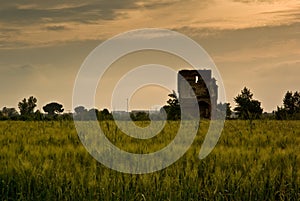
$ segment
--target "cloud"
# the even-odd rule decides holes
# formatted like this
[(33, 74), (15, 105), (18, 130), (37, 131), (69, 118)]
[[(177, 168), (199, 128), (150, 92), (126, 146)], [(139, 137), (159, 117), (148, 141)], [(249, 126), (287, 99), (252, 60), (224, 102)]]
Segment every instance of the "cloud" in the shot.
[[(299, 64), (300, 52), (299, 48), (300, 40), (300, 10), (295, 0), (287, 1), (252, 1), (248, 0), (236, 1), (229, 0), (219, 1), (200, 1), (188, 0), (184, 1), (162, 0), (150, 0), (145, 2), (129, 0), (116, 1), (100, 0), (75, 0), (63, 1), (59, 0), (43, 1), (37, 0), (15, 1), (0, 0), (0, 80), (4, 83), (0, 87), (1, 93), (6, 95), (0, 99), (0, 106), (8, 105), (32, 94), (36, 94), (41, 104), (59, 97), (66, 107), (70, 109), (73, 84), (80, 66), (88, 54), (102, 41), (116, 34), (133, 29), (148, 27), (160, 27), (172, 29), (187, 35), (199, 43), (212, 57), (219, 69), (224, 81), (228, 98), (232, 103), (232, 99), (245, 85), (254, 91), (256, 97), (263, 102), (264, 108), (270, 111), (282, 102), (282, 96), (285, 90), (293, 90), (299, 86)], [(159, 32), (142, 37), (164, 37)], [(112, 74), (120, 73), (116, 71)], [(179, 64), (175, 62), (174, 66)]]
[(281, 104), (283, 95), (286, 90), (299, 90), (299, 78), (300, 70), (299, 65), (300, 51), (299, 47), (300, 41), (299, 32), (300, 34), (300, 22), (295, 22), (289, 24), (264, 26), (239, 29), (225, 29), (193, 27), (186, 26), (177, 28), (176, 30), (187, 35), (199, 43), (210, 55), (216, 64), (222, 76), (225, 86), (228, 100), (233, 106), (234, 104), (232, 97), (236, 96), (244, 86), (250, 87), (254, 92), (258, 99), (261, 100), (266, 111), (271, 111)]
[(121, 40), (126, 39), (133, 40), (137, 42), (139, 41), (137, 40), (142, 40), (149, 39), (147, 40), (155, 39), (159, 38), (159, 39), (163, 40), (170, 37), (178, 37), (173, 35), (175, 34), (168, 32), (168, 30), (154, 29), (142, 29), (137, 32), (126, 34), (126, 36), (121, 36), (120, 38)]
[(25, 65), (18, 66), (17, 69), (20, 69), (21, 73), (28, 72), (32, 71), (32, 69), (33, 71), (35, 67), (29, 64), (25, 64)]
[(26, 47), (30, 46), (30, 44), (22, 41), (8, 41), (5, 39), (6, 35), (2, 40), (0, 36), (0, 49), (6, 50), (4, 49), (13, 49), (22, 47)]
[[(150, 1), (144, 2), (139, 2), (138, 5), (143, 8), (148, 9), (155, 9), (164, 7), (176, 4), (180, 2), (179, 0), (164, 0), (156, 1), (158, 0), (154, 0)], [(189, 3), (188, 1), (190, 0), (186, 0), (185, 3)]]
[(254, 4), (261, 3), (272, 3), (281, 2), (285, 2), (285, 0), (233, 0), (234, 2), (249, 3), (256, 3)]
[(7, 46), (7, 43), (10, 39), (13, 40), (13, 35), (18, 34), (20, 34), (20, 30), (15, 28), (0, 27), (0, 49), (2, 44), (3, 45), (6, 44)]
[(186, 30), (196, 38), (206, 38), (213, 35), (224, 34), (222, 30), (245, 29), (251, 27), (259, 27), (264, 26), (290, 24), (296, 21), (299, 13), (293, 3), (274, 3), (274, 5), (262, 5), (258, 3), (249, 4), (235, 3), (230, 0), (221, 1), (219, 2), (206, 0), (202, 1), (186, 0), (187, 1), (160, 0), (139, 1), (129, 0), (118, 1), (96, 0), (86, 1), (82, 0), (58, 1), (60, 0), (47, 1), (33, 0), (21, 1), (8, 1), (0, 0), (1, 4), (0, 11), (0, 27), (6, 27), (18, 30), (19, 33), (0, 31), (0, 48), (14, 48), (13, 44), (16, 44), (15, 48), (22, 48), (28, 46), (36, 46), (55, 45), (58, 43), (79, 40), (104, 40), (125, 31), (147, 27), (152, 27), (167, 28), (177, 30)]
[(278, 9), (270, 11), (265, 11), (260, 13), (260, 14), (265, 15), (270, 15), (283, 17), (287, 17), (294, 20), (294, 21), (299, 22), (300, 16), (300, 2), (297, 2), (299, 3), (295, 4), (288, 9)]
[(53, 31), (59, 31), (65, 30), (69, 29), (65, 26), (61, 25), (54, 25), (52, 26), (46, 26), (46, 30)]
[[(299, 35), (300, 31), (300, 22), (290, 24), (271, 26), (265, 26), (248, 28), (238, 29), (221, 29), (189, 27), (187, 26), (183, 27), (179, 27), (174, 30), (179, 32), (185, 34), (195, 40), (201, 45), (208, 49), (213, 53), (221, 56), (228, 53), (233, 52), (236, 54), (236, 57), (245, 50), (254, 49), (257, 51), (258, 48), (268, 49), (268, 52), (265, 52), (264, 55), (258, 55), (262, 57), (270, 55), (268, 54), (273, 52), (272, 47), (276, 46), (276, 50), (285, 47), (288, 43), (288, 41), (300, 41)], [(293, 51), (297, 49), (295, 47), (289, 51)], [(282, 54), (283, 52), (278, 51), (277, 54)]]
[(131, 0), (115, 1), (98, 1), (80, 2), (66, 5), (64, 2), (58, 1), (54, 1), (51, 5), (45, 6), (47, 3), (42, 3), (39, 1), (28, 1), (30, 2), (20, 4), (15, 2), (10, 4), (6, 3), (0, 7), (0, 22), (10, 24), (21, 24), (23, 25), (28, 24), (28, 25), (36, 23), (46, 22), (50, 22), (54, 23), (59, 22), (70, 22), (87, 23), (91, 23), (98, 20), (112, 20), (122, 15), (122, 14), (117, 12), (117, 10), (124, 9), (131, 9), (136, 8), (135, 1)]

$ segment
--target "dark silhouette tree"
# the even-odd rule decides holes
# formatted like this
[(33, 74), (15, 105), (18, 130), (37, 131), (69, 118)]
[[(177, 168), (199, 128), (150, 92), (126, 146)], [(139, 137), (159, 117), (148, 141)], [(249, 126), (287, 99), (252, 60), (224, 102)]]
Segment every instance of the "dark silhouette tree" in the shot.
[(43, 114), (39, 111), (41, 110), (36, 110), (34, 114), (34, 120), (43, 120)]
[(56, 114), (62, 113), (64, 111), (63, 106), (64, 105), (54, 102), (50, 102), (52, 103), (49, 103), (43, 107), (44, 112), (48, 113), (48, 115), (53, 116)]
[(27, 101), (25, 97), (20, 103), (19, 101), (18, 106), (20, 110), (21, 115), (24, 116), (28, 117), (33, 115), (34, 113), (34, 108), (36, 107), (37, 99), (35, 97), (31, 96), (30, 96)]
[(229, 119), (231, 117), (232, 113), (230, 103), (225, 103), (226, 105), (226, 118)]
[(252, 120), (253, 119), (257, 119), (261, 117), (263, 110), (261, 107), (261, 102), (258, 101), (253, 99), (253, 95), (248, 88), (244, 87), (244, 88), (241, 92), (241, 94), (238, 94), (234, 99), (237, 105), (234, 109), (240, 119), (248, 119)]
[(300, 112), (300, 93), (296, 91), (293, 95), (293, 92), (288, 91), (285, 96), (283, 100), (283, 105), (285, 109), (289, 115), (292, 115), (298, 112)]
[(277, 106), (277, 111), (275, 111), (275, 118), (278, 120), (284, 120), (288, 119), (288, 114), (286, 110), (284, 109), (286, 108), (280, 107)]
[(275, 115), (276, 119), (282, 120), (287, 119), (300, 119), (300, 93), (297, 91), (293, 93), (292, 91), (287, 91), (283, 99), (283, 107), (277, 107), (277, 112), (276, 110)]
[(108, 109), (105, 108), (101, 111), (103, 115), (110, 115), (110, 113)]
[(98, 117), (97, 115), (98, 119), (99, 120), (113, 120), (113, 116), (112, 115), (109, 111), (109, 110), (105, 108), (106, 109), (102, 109), (104, 110), (98, 112)]
[(167, 105), (163, 106), (163, 108), (165, 111), (167, 115), (167, 119), (170, 120), (177, 120), (181, 119), (181, 114), (179, 101), (175, 91), (173, 89), (173, 93), (169, 94), (168, 96), (170, 97), (167, 102)]

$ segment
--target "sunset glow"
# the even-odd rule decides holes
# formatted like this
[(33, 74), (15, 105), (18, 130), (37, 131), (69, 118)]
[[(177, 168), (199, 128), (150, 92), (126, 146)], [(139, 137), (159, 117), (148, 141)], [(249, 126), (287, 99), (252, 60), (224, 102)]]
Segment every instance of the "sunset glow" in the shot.
[[(253, 90), (256, 97), (262, 101), (263, 106), (266, 111), (271, 111), (281, 104), (284, 93), (288, 90), (299, 90), (300, 83), (298, 77), (300, 73), (300, 45), (300, 2), (296, 0), (287, 1), (279, 0), (257, 1), (245, 0), (198, 1), (193, 0), (179, 1), (166, 0), (162, 1), (136, 1), (126, 0), (118, 3), (107, 1), (70, 1), (66, 3), (59, 1), (42, 2), (34, 0), (24, 2), (3, 1), (0, 10), (0, 75), (1, 81), (0, 92), (5, 95), (0, 101), (0, 106), (15, 106), (17, 101), (32, 94), (36, 95), (39, 100), (39, 107), (51, 100), (57, 100), (63, 103), (67, 109), (71, 109), (71, 100), (72, 88), (76, 74), (81, 64), (90, 51), (102, 42), (120, 33), (134, 29), (149, 28), (162, 28), (174, 30), (187, 35), (200, 44), (213, 58), (222, 75), (225, 84), (228, 100), (233, 106), (233, 98), (245, 85)], [(150, 107), (142, 104), (143, 96), (135, 97), (135, 108)], [(99, 108), (108, 107), (108, 103), (98, 104)], [(179, 63), (177, 68), (182, 68)], [(11, 83), (8, 87), (5, 83)], [(151, 100), (151, 95), (147, 98)]]

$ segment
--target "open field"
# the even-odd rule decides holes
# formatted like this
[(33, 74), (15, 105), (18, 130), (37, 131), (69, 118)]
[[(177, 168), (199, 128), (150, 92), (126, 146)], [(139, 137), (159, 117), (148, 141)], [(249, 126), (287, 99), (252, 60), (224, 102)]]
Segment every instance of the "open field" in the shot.
[[(198, 160), (198, 154), (210, 121), (202, 121), (198, 134), (191, 147), (183, 157), (172, 165), (161, 171), (149, 174), (137, 175), (126, 174), (111, 170), (102, 165), (92, 158), (82, 145), (77, 135), (73, 121), (32, 122), (0, 121), (0, 200), (300, 200), (300, 121), (274, 121), (268, 120), (254, 121), (251, 129), (248, 121), (226, 121), (224, 130), (217, 145), (211, 154), (203, 160)], [(162, 134), (154, 139), (144, 141), (134, 140), (121, 134), (112, 121), (100, 122), (110, 140), (123, 149), (132, 152), (144, 152), (146, 146), (148, 152), (160, 149), (170, 142), (176, 134), (179, 122), (168, 122)]]

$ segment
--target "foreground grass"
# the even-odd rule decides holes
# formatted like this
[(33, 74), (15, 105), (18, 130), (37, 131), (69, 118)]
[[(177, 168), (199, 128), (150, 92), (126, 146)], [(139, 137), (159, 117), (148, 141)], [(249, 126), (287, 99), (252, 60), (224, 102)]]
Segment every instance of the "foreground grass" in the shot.
[[(125, 174), (108, 169), (91, 157), (82, 145), (77, 135), (73, 122), (0, 122), (0, 200), (300, 200), (300, 121), (255, 121), (252, 127), (245, 121), (228, 121), (217, 145), (211, 154), (203, 160), (198, 160), (198, 154), (209, 124), (208, 120), (202, 122), (197, 136), (192, 146), (182, 158), (172, 165), (161, 171), (149, 174), (137, 175)], [(178, 128), (178, 122), (168, 122), (164, 130), (158, 137), (144, 141), (134, 140), (122, 134), (116, 127), (112, 121), (100, 122), (108, 138), (118, 146), (127, 151), (141, 153), (147, 148), (147, 152), (159, 150), (171, 141), (174, 137)]]

